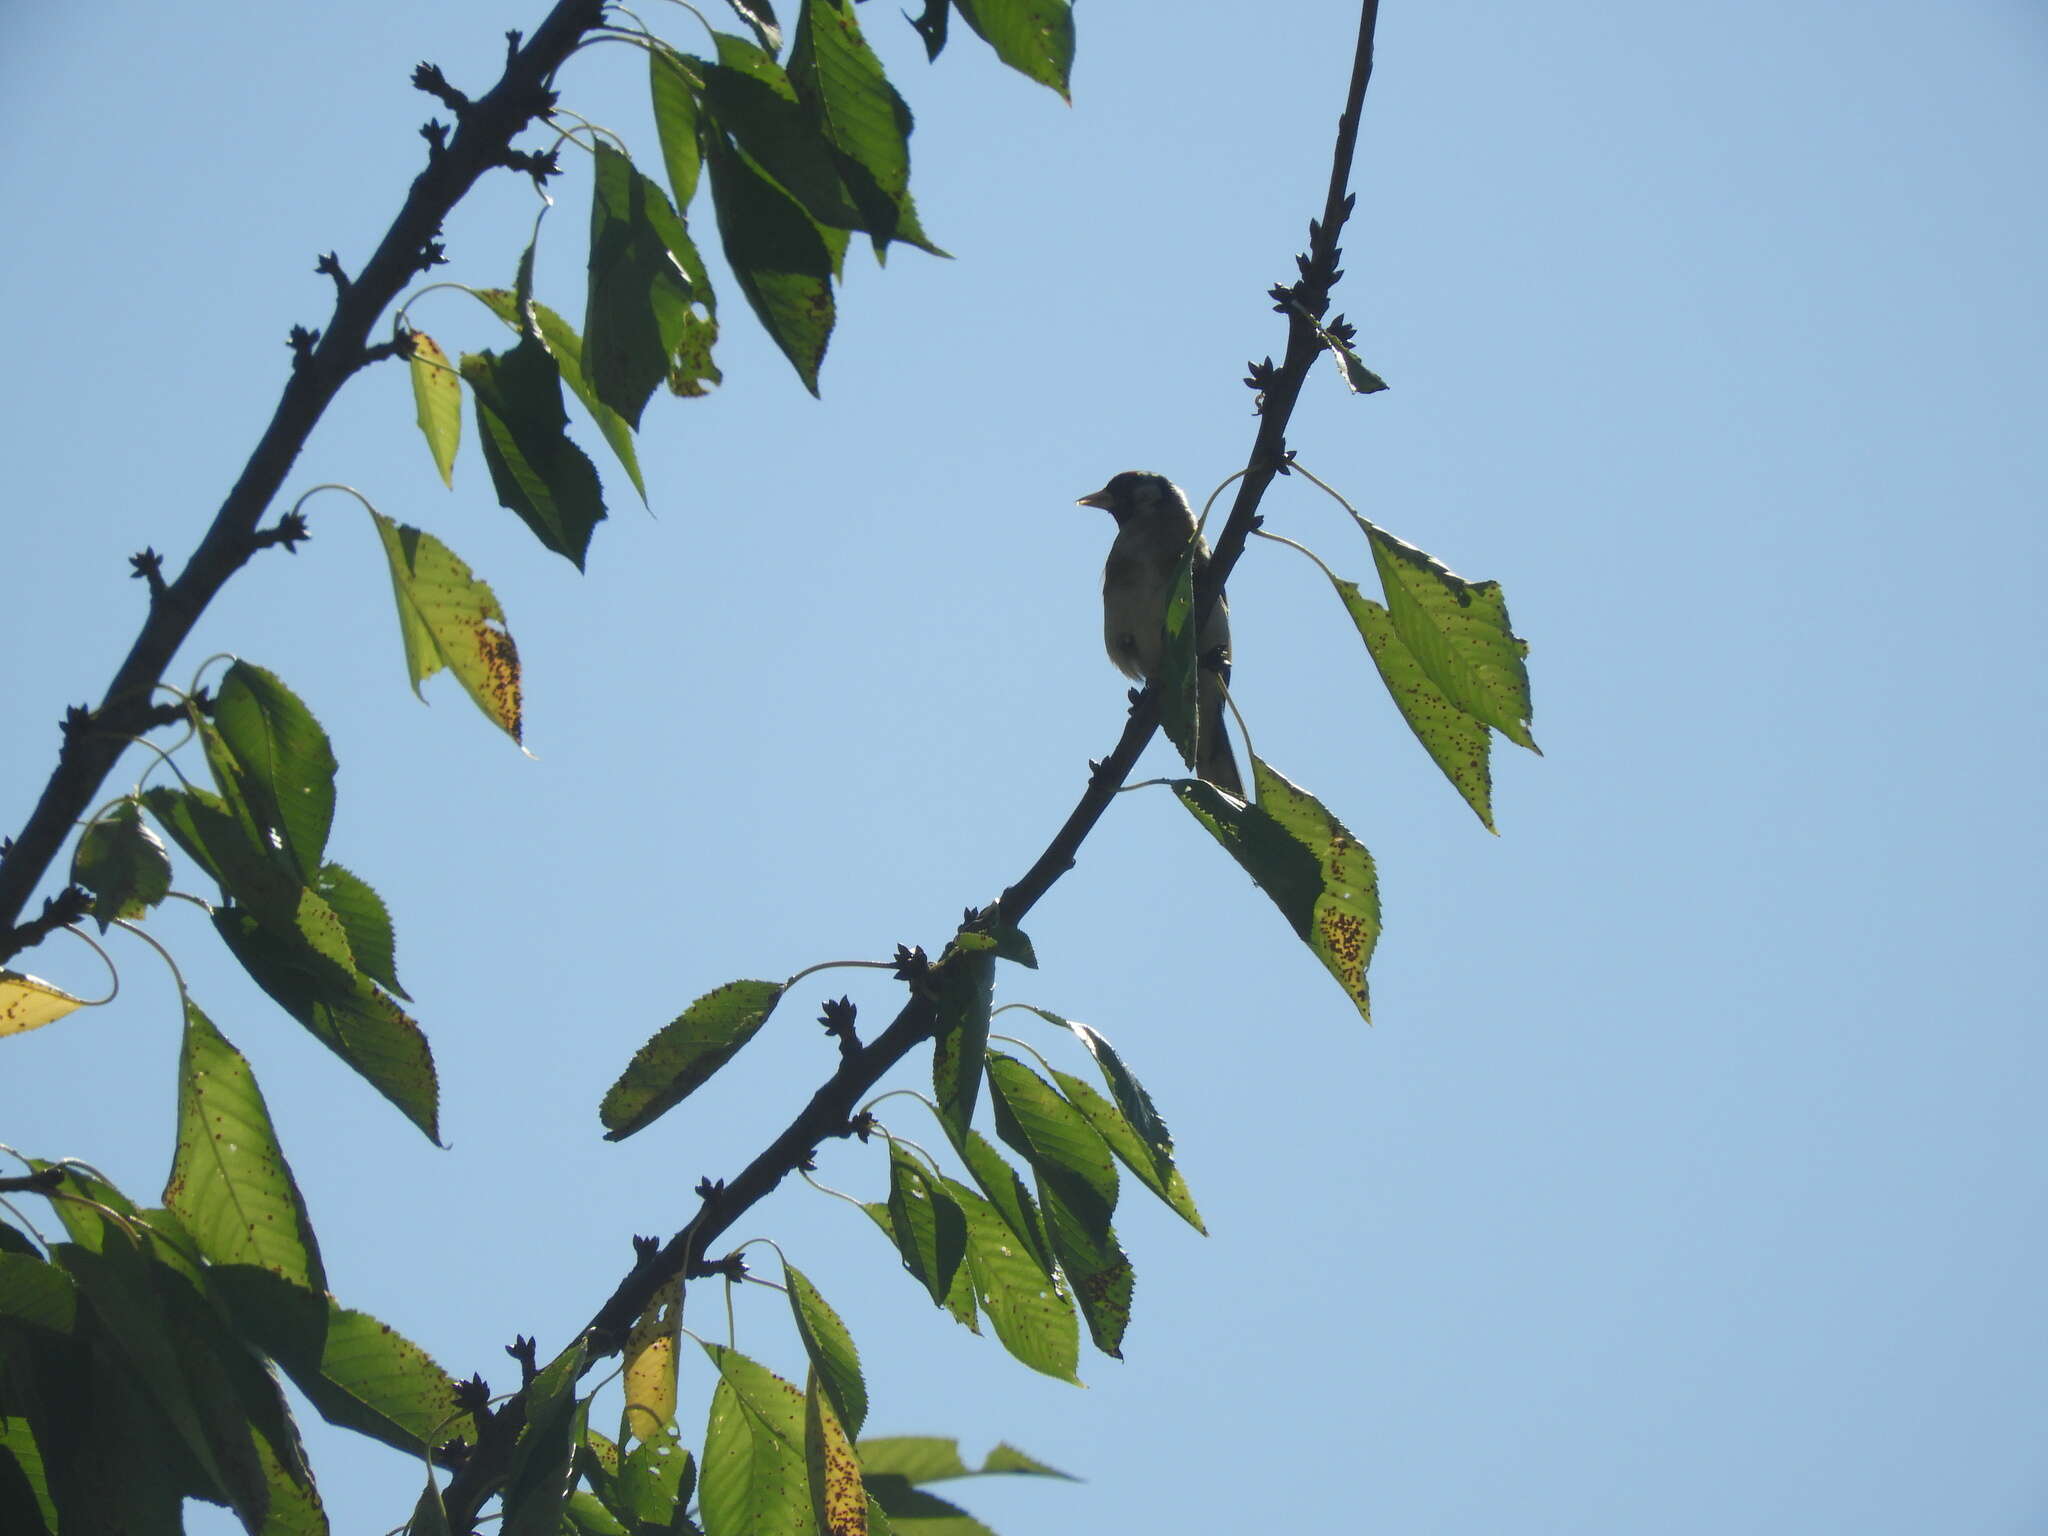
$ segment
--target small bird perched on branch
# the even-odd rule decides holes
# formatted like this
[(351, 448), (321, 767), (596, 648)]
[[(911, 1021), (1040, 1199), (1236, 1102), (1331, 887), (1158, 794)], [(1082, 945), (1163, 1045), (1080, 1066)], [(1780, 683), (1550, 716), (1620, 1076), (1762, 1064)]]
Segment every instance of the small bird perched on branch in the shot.
[[(1104, 638), (1111, 661), (1126, 675), (1149, 684), (1157, 680), (1163, 659), (1166, 611), (1178, 566), (1191, 539), (1198, 541), (1194, 569), (1198, 581), (1210, 557), (1183, 491), (1162, 475), (1129, 470), (1115, 475), (1101, 490), (1078, 499), (1077, 504), (1106, 510), (1118, 527), (1104, 570)], [(1229, 671), (1230, 637), (1227, 605), (1220, 594), (1196, 640), (1200, 666), (1196, 772), (1203, 779), (1241, 800), (1246, 794), (1223, 726), (1223, 686)]]

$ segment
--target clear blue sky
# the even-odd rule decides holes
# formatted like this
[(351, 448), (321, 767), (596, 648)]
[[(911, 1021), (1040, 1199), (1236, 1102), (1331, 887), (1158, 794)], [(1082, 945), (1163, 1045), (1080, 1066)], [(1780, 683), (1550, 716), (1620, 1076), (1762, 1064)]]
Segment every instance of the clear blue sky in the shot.
[[(2031, 1532), (2048, 1525), (2048, 1174), (2041, 1105), (2043, 375), (2048, 26), (2038, 5), (1387, 3), (1339, 302), (1392, 391), (1360, 401), (1320, 374), (1292, 436), (1305, 462), (1466, 576), (1500, 578), (1532, 654), (1540, 759), (1497, 753), (1499, 839), (1486, 836), (1405, 733), (1314, 569), (1277, 545), (1255, 548), (1232, 584), (1241, 698), (1264, 756), (1327, 799), (1377, 855), (1387, 913), (1369, 1031), (1264, 901), (1163, 791), (1126, 796), (1029, 925), (1044, 966), (1001, 993), (1087, 1019), (1124, 1047), (1173, 1123), (1209, 1240), (1131, 1195), (1121, 1224), (1139, 1284), (1125, 1363), (1084, 1357), (1085, 1393), (1040, 1380), (933, 1312), (859, 1213), (793, 1188), (754, 1213), (846, 1317), (867, 1358), (876, 1430), (1010, 1439), (1089, 1482), (964, 1489), (998, 1531), (1345, 1530), (1397, 1533)], [(712, 985), (942, 938), (1030, 862), (1120, 728), (1125, 686), (1101, 656), (1095, 602), (1107, 522), (1071, 500), (1134, 465), (1204, 490), (1242, 463), (1254, 428), (1240, 374), (1282, 335), (1266, 301), (1319, 205), (1352, 32), (1348, 4), (1083, 7), (1073, 107), (1005, 72), (964, 31), (933, 68), (888, 4), (862, 11), (919, 115), (914, 180), (927, 228), (957, 259), (854, 260), (817, 404), (730, 299), (722, 393), (651, 408), (642, 447), (656, 518), (620, 493), (581, 578), (496, 507), (473, 444), (443, 491), (395, 367), (352, 385), (290, 481), (342, 480), (453, 545), (499, 592), (527, 663), (530, 761), (441, 680), (410, 698), (376, 540), (353, 503), (316, 500), (313, 543), (233, 584), (177, 667), (228, 649), (280, 671), (327, 725), (343, 765), (332, 853), (382, 890), (440, 1067), (448, 1152), (432, 1148), (220, 959), (196, 913), (163, 917), (201, 1003), (259, 1071), (343, 1297), (502, 1387), (515, 1332), (557, 1349), (629, 1262), (628, 1235), (677, 1227), (698, 1177), (735, 1172), (832, 1066), (816, 1004), (847, 989), (878, 1024), (898, 992), (865, 972), (808, 982), (730, 1075), (627, 1144), (602, 1144), (593, 1106), (639, 1041)], [(181, 562), (271, 410), (290, 324), (323, 321), (322, 250), (361, 262), (421, 160), (417, 59), (476, 89), (540, 3), (6, 7), (0, 265), (16, 364), (0, 441), (9, 519), (0, 823), (15, 830), (52, 760), (62, 708), (97, 695), (143, 610), (125, 557), (148, 542)], [(44, 1155), (82, 1155), (146, 1198), (169, 1165), (178, 1015), (162, 968), (130, 943), (117, 1005), (1, 1045), (0, 1138)], [(416, 1469), (384, 1450), (317, 1432), (312, 1447), (336, 1529), (380, 1531), (405, 1516)], [(447, 231), (453, 279), (505, 283), (535, 200), (502, 176)], [(633, 56), (600, 47), (566, 72), (566, 103), (653, 155)], [(577, 312), (586, 186), (578, 169), (544, 238), (539, 294)], [(1319, 497), (1283, 485), (1268, 518), (1358, 577), (1365, 552)], [(739, 1296), (740, 1345), (788, 1372), (799, 1358), (778, 1296)], [(413, 312), (451, 350), (500, 344), (483, 310), (443, 293)], [(62, 940), (28, 968), (93, 995), (99, 962)], [(880, 1153), (830, 1147), (823, 1176), (872, 1199)], [(890, 1125), (929, 1140), (921, 1110), (892, 1098)], [(708, 1288), (690, 1321), (723, 1330)]]

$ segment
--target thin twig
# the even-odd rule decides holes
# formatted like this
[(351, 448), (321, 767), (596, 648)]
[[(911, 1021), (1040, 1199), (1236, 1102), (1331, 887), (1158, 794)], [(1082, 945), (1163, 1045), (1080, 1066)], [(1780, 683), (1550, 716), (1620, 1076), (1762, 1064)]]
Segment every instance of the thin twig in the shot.
[[(740, 1174), (706, 1194), (695, 1217), (651, 1257), (644, 1254), (586, 1326), (591, 1363), (621, 1349), (628, 1331), (662, 1286), (700, 1265), (712, 1242), (805, 1162), (820, 1141), (849, 1132), (854, 1108), (882, 1077), (935, 1031), (936, 1013), (925, 997), (913, 995), (882, 1034), (845, 1058), (797, 1116)], [(1299, 391), (1321, 348), (1315, 325), (1290, 308), (1287, 359), (1267, 386), (1257, 439), (1231, 514), (1210, 566), (1203, 602), (1210, 605), (1253, 528), (1259, 497), (1285, 458), (1284, 437)], [(1093, 770), (1087, 790), (1040, 857), (999, 899), (999, 920), (1015, 925), (1072, 865), (1078, 849), (1122, 785), (1159, 723), (1157, 691), (1148, 688), (1139, 698), (1115, 747)], [(1338, 239), (1351, 202), (1346, 191), (1372, 59), (1378, 0), (1362, 0), (1359, 35), (1346, 107), (1339, 120), (1328, 200), (1313, 233), (1296, 298), (1314, 316), (1324, 313), (1337, 272)], [(523, 1395), (490, 1422), (443, 1494), (453, 1530), (467, 1531), (483, 1503), (503, 1480), (523, 1416)]]

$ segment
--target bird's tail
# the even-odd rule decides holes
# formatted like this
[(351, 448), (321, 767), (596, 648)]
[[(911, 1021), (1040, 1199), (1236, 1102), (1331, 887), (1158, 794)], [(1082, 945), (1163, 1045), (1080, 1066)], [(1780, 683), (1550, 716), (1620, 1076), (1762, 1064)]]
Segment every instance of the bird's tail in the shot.
[(1225, 728), (1222, 681), (1214, 671), (1204, 668), (1200, 679), (1199, 726), (1195, 770), (1200, 778), (1241, 800), (1247, 797)]

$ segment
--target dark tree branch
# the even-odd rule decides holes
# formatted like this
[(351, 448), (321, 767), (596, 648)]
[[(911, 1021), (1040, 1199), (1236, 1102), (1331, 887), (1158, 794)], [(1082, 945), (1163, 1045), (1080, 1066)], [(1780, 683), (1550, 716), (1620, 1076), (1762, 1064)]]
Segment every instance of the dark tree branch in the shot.
[[(706, 1259), (711, 1244), (791, 1173), (806, 1166), (822, 1139), (867, 1131), (853, 1110), (883, 1077), (935, 1031), (936, 1011), (914, 986), (929, 967), (922, 949), (898, 948), (898, 978), (913, 984), (913, 994), (884, 1032), (862, 1047), (841, 1036), (842, 1062), (788, 1126), (732, 1180), (700, 1182), (698, 1214), (654, 1253), (637, 1238), (635, 1265), (585, 1327), (590, 1364), (622, 1350), (628, 1331), (662, 1286), (677, 1278), (723, 1273), (725, 1266)], [(1301, 261), (1302, 279), (1289, 293), (1307, 316), (1290, 306), (1286, 359), (1268, 374), (1259, 428), (1246, 474), (1208, 570), (1200, 611), (1206, 613), (1249, 536), (1264, 489), (1285, 463), (1285, 430), (1304, 381), (1322, 349), (1315, 318), (1325, 312), (1337, 274), (1338, 238), (1352, 203), (1346, 192), (1372, 56), (1378, 0), (1362, 0), (1359, 35), (1346, 107), (1339, 120), (1329, 193), (1322, 219), (1312, 222), (1310, 250)], [(1073, 864), (1080, 846), (1124, 782), (1159, 724), (1159, 696), (1150, 688), (1137, 697), (1123, 733), (1107, 757), (1092, 768), (1088, 786), (1066, 821), (1027, 872), (1003, 892), (996, 909), (997, 920), (1015, 926)], [(479, 1445), (464, 1458), (443, 1495), (452, 1531), (470, 1532), (483, 1503), (501, 1486), (524, 1414), (523, 1395), (510, 1400), (484, 1427)]]
[(456, 131), (420, 173), (386, 235), (353, 281), (337, 295), (332, 315), (320, 332), (295, 331), (295, 359), (272, 419), (182, 573), (155, 595), (145, 622), (84, 728), (65, 733), (55, 768), (28, 820), (0, 862), (0, 963), (24, 947), (14, 924), (76, 823), (93, 802), (132, 734), (128, 726), (215, 595), (261, 545), (257, 526), (334, 395), (368, 356), (370, 330), (437, 246), (442, 221), (485, 171), (513, 160), (512, 140), (553, 103), (548, 82), (585, 35), (603, 22), (601, 0), (559, 0), (525, 47), (512, 49), (503, 75), (487, 95), (467, 104)]

